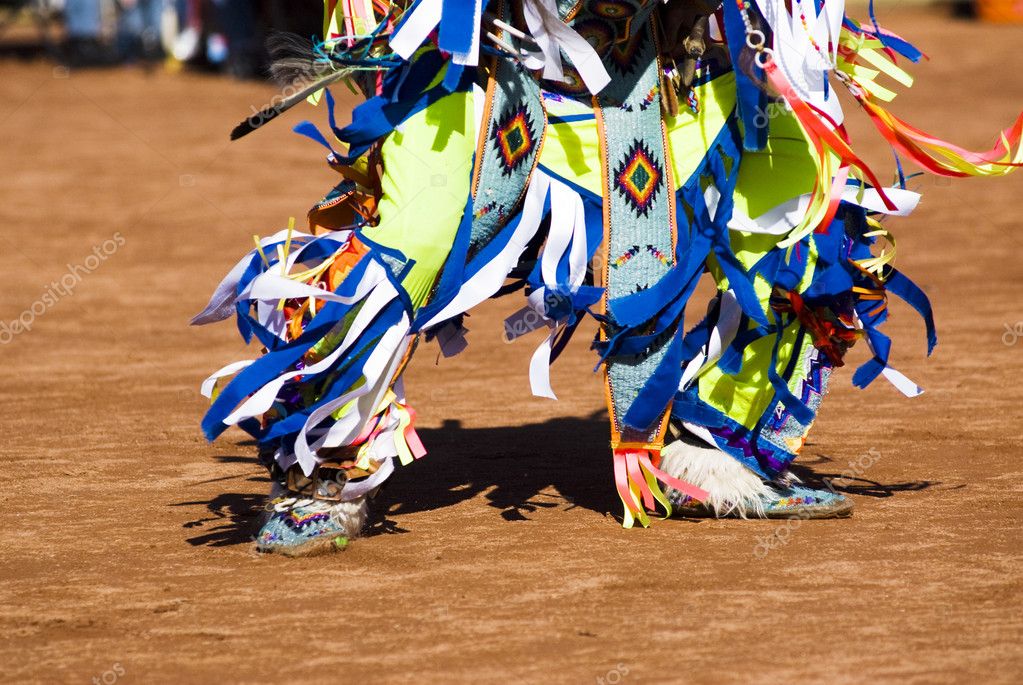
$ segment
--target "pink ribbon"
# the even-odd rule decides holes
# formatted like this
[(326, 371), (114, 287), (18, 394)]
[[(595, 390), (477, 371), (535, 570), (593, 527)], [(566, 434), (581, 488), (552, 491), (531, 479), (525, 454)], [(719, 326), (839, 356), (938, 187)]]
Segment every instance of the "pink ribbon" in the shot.
[(644, 507), (651, 512), (656, 509), (656, 500), (645, 476), (644, 471), (653, 475), (657, 480), (694, 499), (702, 501), (707, 499), (709, 494), (700, 488), (672, 476), (653, 465), (649, 450), (616, 449), (614, 453), (614, 470), (616, 489), (623, 502), (630, 512), (638, 514), (639, 510), (632, 496), (631, 485), (635, 485), (639, 491)]
[(424, 446), (415, 429), (416, 410), (406, 407), (410, 417), (410, 422), (405, 431), (404, 436), (406, 443), (415, 459), (419, 459), (426, 455), (427, 451)]
[(703, 501), (710, 497), (708, 492), (694, 485), (671, 476), (653, 465), (647, 452), (640, 453), (639, 460), (642, 465), (660, 481), (668, 485), (672, 488), (696, 500)]

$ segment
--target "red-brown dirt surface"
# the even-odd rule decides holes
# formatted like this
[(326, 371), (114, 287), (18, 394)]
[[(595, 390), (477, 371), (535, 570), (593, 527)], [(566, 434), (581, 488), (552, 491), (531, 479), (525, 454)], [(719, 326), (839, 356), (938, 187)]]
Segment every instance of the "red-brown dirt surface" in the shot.
[[(473, 314), (470, 350), (437, 365), (435, 347), (421, 348), (408, 381), (430, 455), (397, 475), (379, 501), (384, 517), (345, 554), (298, 561), (254, 555), (250, 539), (267, 482), (238, 432), (211, 447), (200, 436), (200, 379), (226, 362), (247, 357), (230, 324), (192, 330), (186, 323), (257, 232), (266, 235), (306, 209), (333, 181), (317, 147), (291, 134), (288, 123), (324, 115), (308, 109), (233, 145), (226, 134), (239, 118), (270, 99), (272, 88), (191, 75), (126, 71), (64, 72), (46, 63), (0, 62), (3, 182), (0, 188), (0, 320), (9, 323), (40, 299), (32, 329), (0, 344), (4, 395), (0, 519), (0, 680), (12, 682), (772, 682), (1019, 682), (1023, 671), (1020, 532), (1023, 340), (1005, 334), (1023, 320), (1020, 215), (1023, 176), (995, 181), (924, 182), (926, 197), (915, 217), (891, 224), (899, 237), (899, 264), (933, 296), (943, 340), (932, 360), (924, 361), (922, 324), (905, 306), (893, 302), (896, 365), (929, 391), (908, 401), (883, 382), (858, 392), (841, 372), (801, 464), (819, 476), (858, 475), (846, 488), (858, 505), (854, 519), (822, 522), (656, 521), (651, 529), (623, 530), (618, 523), (600, 389), (583, 335), (555, 368), (558, 403), (531, 398), (526, 375), (531, 343), (503, 344), (499, 323), (520, 301), (491, 302)], [(1019, 29), (956, 22), (938, 13), (891, 12), (888, 22), (934, 56), (894, 110), (920, 126), (968, 146), (986, 147), (1023, 106)], [(45, 301), (46, 290), (75, 266), (92, 266), (69, 295)], [(885, 149), (850, 109), (855, 131), (873, 160), (887, 162)]]

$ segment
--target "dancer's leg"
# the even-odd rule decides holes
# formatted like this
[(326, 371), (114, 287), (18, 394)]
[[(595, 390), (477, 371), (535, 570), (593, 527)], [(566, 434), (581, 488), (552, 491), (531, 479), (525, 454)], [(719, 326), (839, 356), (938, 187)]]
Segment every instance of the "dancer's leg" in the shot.
[[(252, 255), (250, 280), (267, 277), (271, 288), (278, 273), (350, 299), (342, 304), (307, 297), (282, 297), (278, 306), (268, 305), (266, 294), (254, 299), (256, 318), (245, 320), (262, 327), (263, 335), (284, 336), (268, 345), (268, 353), (243, 370), (217, 397), (203, 425), (211, 437), (235, 423), (254, 433), (276, 480), (266, 521), (257, 541), (260, 550), (302, 555), (341, 548), (357, 533), (366, 519), (366, 499), (391, 473), (395, 457), (404, 462), (422, 454), (411, 424), (414, 413), (405, 405), (400, 378), (416, 337), (410, 328), (416, 312), (427, 301), (456, 234), (469, 193), (475, 138), (473, 94), (454, 92), (409, 118), (383, 142), (378, 157), (382, 164), (377, 224), (352, 234), (327, 234), (316, 242), (304, 236), (297, 245), (266, 245)], [(311, 252), (321, 256), (283, 267), (288, 252), (320, 245)]]
[[(719, 330), (729, 339), (746, 336), (738, 357), (707, 362), (691, 382), (692, 400), (719, 418), (705, 423), (688, 416), (674, 425), (684, 426), (682, 439), (664, 449), (664, 469), (712, 493), (702, 508), (675, 492), (669, 493), (677, 504), (693, 504), (690, 512), (759, 516), (792, 515), (796, 510), (822, 516), (847, 515), (852, 503), (832, 492), (811, 491), (791, 483), (769, 485), (767, 481), (787, 477), (787, 467), (799, 453), (813, 420), (798, 421), (778, 400), (777, 378), (815, 417), (834, 363), (814, 344), (819, 342), (798, 317), (789, 320), (774, 309), (774, 287), (758, 273), (752, 283), (759, 306), (782, 331), (770, 335), (752, 336), (758, 325), (739, 315), (728, 281), (712, 255), (707, 264), (721, 291), (711, 313)], [(811, 151), (792, 116), (780, 111), (774, 113), (768, 145), (761, 151), (743, 152), (734, 196), (735, 206), (728, 236), (734, 254), (745, 269), (751, 270), (774, 250), (784, 236), (737, 230), (745, 221), (751, 228), (764, 223), (767, 212), (812, 190), (816, 172)], [(805, 270), (794, 292), (803, 294), (813, 281), (817, 255), (815, 248), (799, 247), (808, 251)], [(672, 141), (682, 141), (682, 127), (672, 129)], [(728, 331), (728, 317), (740, 328)]]

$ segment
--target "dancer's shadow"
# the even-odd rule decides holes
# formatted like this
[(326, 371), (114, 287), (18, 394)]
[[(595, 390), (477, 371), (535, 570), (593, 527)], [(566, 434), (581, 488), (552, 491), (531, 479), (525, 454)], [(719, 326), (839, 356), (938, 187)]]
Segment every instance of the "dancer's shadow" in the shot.
[[(465, 428), (456, 420), (447, 421), (439, 428), (418, 430), (430, 453), (423, 459), (397, 469), (376, 498), (366, 535), (407, 532), (400, 526), (401, 516), (454, 505), (482, 495), (504, 520), (511, 522), (526, 521), (539, 509), (582, 507), (603, 515), (617, 515), (620, 507), (614, 491), (606, 412), (602, 410), (585, 417), (558, 418), (520, 426)], [(240, 478), (260, 483), (258, 493), (224, 493), (208, 501), (189, 501), (172, 504), (181, 507), (206, 506), (207, 515), (183, 524), (186, 529), (199, 529), (202, 533), (187, 540), (191, 545), (228, 546), (250, 542), (256, 532), (258, 517), (266, 500), (263, 494), (268, 479), (259, 475), (228, 476), (203, 483)], [(791, 469), (804, 483), (849, 494), (881, 498), (943, 485), (932, 481), (884, 483), (869, 478), (869, 468), (849, 468), (821, 453), (808, 454)], [(255, 456), (230, 455), (218, 457), (221, 462), (258, 464)]]
[[(829, 489), (839, 493), (878, 498), (889, 498), (899, 493), (921, 491), (943, 485), (941, 482), (924, 480), (885, 483), (869, 478), (870, 468), (881, 456), (868, 453), (861, 458), (845, 464), (840, 463), (828, 456), (818, 452), (811, 456), (807, 454), (791, 466), (791, 471), (806, 484), (815, 487)], [(965, 486), (947, 486), (951, 489), (957, 489)]]
[(449, 506), (481, 495), (508, 521), (526, 521), (537, 509), (582, 507), (604, 515), (615, 511), (612, 463), (609, 457), (609, 438), (606, 412), (602, 410), (585, 417), (556, 418), (539, 424), (465, 429), (459, 421), (448, 421), (440, 428), (418, 431), (431, 453), (423, 459), (397, 470), (378, 497), (368, 533), (403, 532), (392, 517)]
[[(270, 479), (262, 477), (247, 477), (247, 482), (260, 482), (259, 492), (251, 493), (222, 493), (211, 500), (187, 501), (174, 503), (169, 506), (186, 507), (205, 506), (208, 515), (183, 523), (184, 529), (201, 531), (201, 534), (188, 538), (187, 542), (194, 546), (205, 545), (215, 547), (230, 546), (249, 542), (253, 539), (257, 518), (266, 502), (265, 489)], [(256, 466), (256, 458), (251, 460)]]
[[(418, 430), (430, 453), (423, 459), (397, 469), (375, 501), (366, 535), (401, 532), (400, 519), (403, 515), (454, 505), (482, 494), (506, 521), (526, 521), (537, 509), (583, 507), (605, 515), (616, 510), (611, 459), (606, 413), (602, 410), (584, 418), (562, 418), (519, 426), (465, 429), (459, 421), (446, 421), (441, 428)], [(191, 545), (230, 546), (252, 541), (265, 498), (262, 492), (254, 493), (224, 493), (208, 501), (188, 501), (171, 504), (176, 507), (206, 506), (207, 515), (183, 524), (186, 529), (200, 529), (202, 533), (187, 540)], [(216, 458), (221, 462), (258, 464), (255, 456), (228, 455)], [(246, 480), (266, 484), (269, 479), (253, 476)], [(239, 477), (226, 476), (225, 481)]]

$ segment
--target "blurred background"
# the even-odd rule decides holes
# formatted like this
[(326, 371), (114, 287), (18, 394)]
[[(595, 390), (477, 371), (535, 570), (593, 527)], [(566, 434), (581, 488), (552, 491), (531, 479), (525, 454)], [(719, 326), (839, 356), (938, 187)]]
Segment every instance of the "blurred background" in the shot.
[[(72, 67), (109, 67), (126, 64), (159, 65), (172, 69), (183, 67), (227, 74), (237, 78), (260, 78), (266, 73), (267, 59), (263, 41), (268, 31), (281, 30), (309, 36), (320, 33), (322, 6), (321, 0), (0, 0), (0, 51), (25, 57), (44, 55)], [(1023, 24), (1023, 0), (901, 0), (895, 3), (882, 3), (882, 9), (925, 5), (961, 17), (974, 17), (983, 21)], [(851, 6), (868, 4), (866, 0), (851, 0)]]
[(265, 73), (267, 57), (263, 44), (267, 31), (280, 30), (311, 36), (322, 31), (322, 2), (318, 0), (0, 0), (0, 45), (5, 53), (29, 57), (46, 55), (71, 67), (111, 67), (125, 64), (162, 65), (172, 69), (181, 67), (225, 73), (238, 78), (260, 77)]

